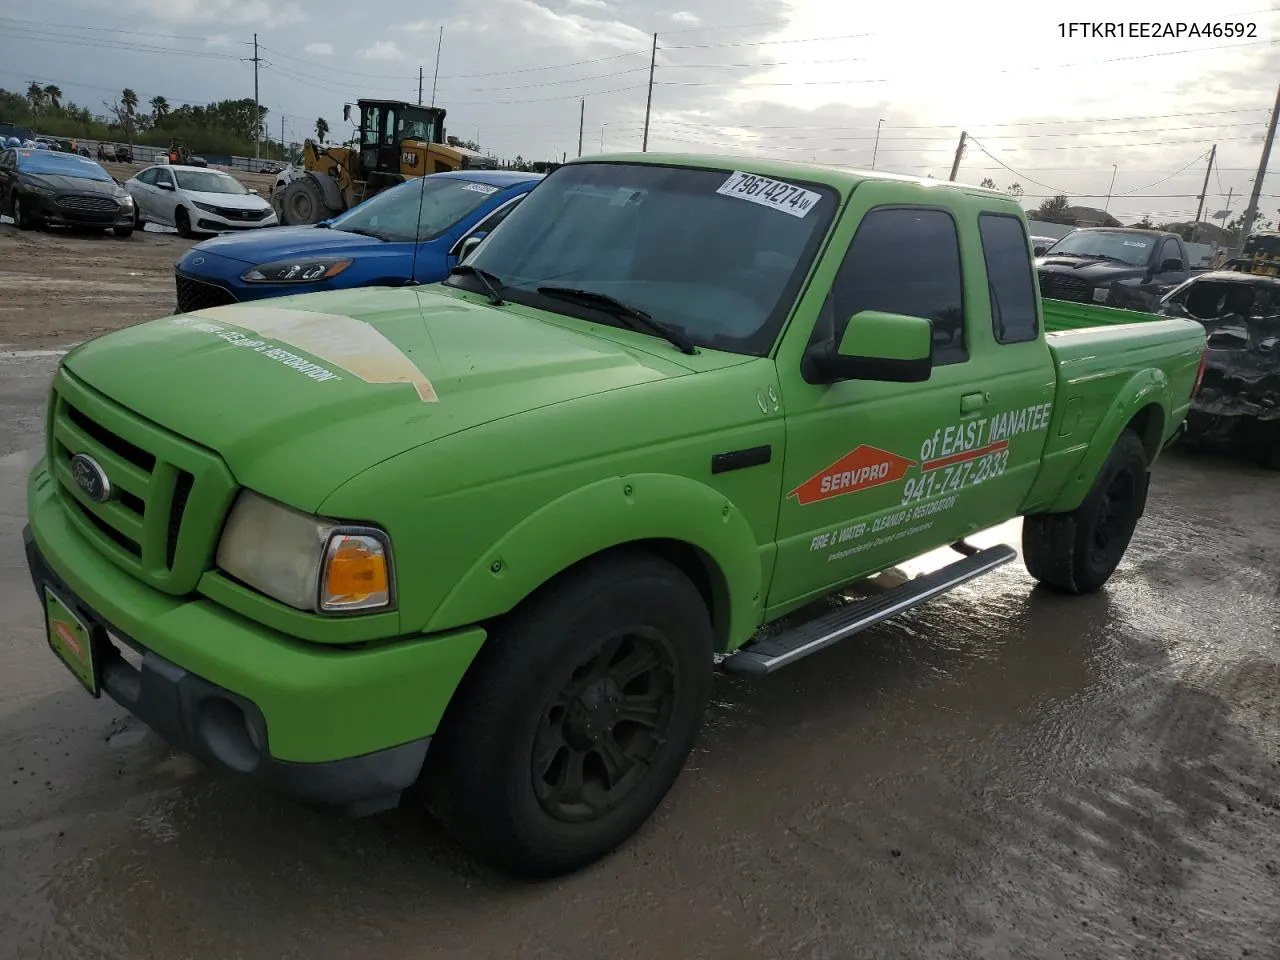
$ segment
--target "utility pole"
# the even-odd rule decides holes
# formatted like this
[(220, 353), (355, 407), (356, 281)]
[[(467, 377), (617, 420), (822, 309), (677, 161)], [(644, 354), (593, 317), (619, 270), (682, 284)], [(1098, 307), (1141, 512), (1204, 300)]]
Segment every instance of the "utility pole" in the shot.
[(282, 112), (281, 117), (281, 138), (280, 142), (281, 148), (281, 158), (284, 159), (286, 154), (285, 141), (285, 116)]
[(1113, 164), (1113, 175), (1109, 185), (1107, 197), (1104, 206), (1104, 214), (1107, 213), (1118, 169), (1118, 164)]
[(962, 130), (955, 153), (949, 177), (949, 181), (955, 181), (964, 151), (967, 138), (967, 132)]
[(1216, 155), (1216, 143), (1211, 150), (1201, 192), (1198, 199), (1198, 205), (1193, 226), (1191, 238), (1191, 242), (1195, 243), (1207, 193), (1207, 189), (1211, 172)]
[(254, 54), (252, 61), (254, 68), (254, 95), (255, 113), (254, 117), (255, 127), (255, 159), (260, 159), (260, 146), (262, 127), (261, 111), (259, 101), (259, 68), (260, 58), (258, 52), (258, 36), (254, 32), (253, 39)]
[(578, 157), (582, 157), (583, 138), (585, 111), (585, 98), (580, 101), (580, 118), (578, 144)]
[(423, 92), (424, 72), (422, 67), (420, 64), (419, 73), (418, 98), (417, 102), (420, 107), (423, 101)]
[(878, 144), (880, 136), (880, 128), (884, 121), (881, 117), (878, 121), (876, 130), (875, 141), (871, 163), (871, 169), (875, 170), (876, 159), (878, 152)]
[(441, 26), (439, 32), (438, 44), (433, 79), (431, 106), (434, 107), (436, 96), (436, 92), (443, 35), (443, 26)]
[(642, 144), (642, 152), (647, 152), (647, 144), (649, 132), (650, 117), (656, 60), (656, 50), (658, 35), (655, 31), (653, 36), (648, 86)]
[(1247, 207), (1241, 221), (1239, 250), (1243, 248), (1243, 244), (1249, 233), (1256, 217), (1259, 198), (1277, 128), (1277, 117), (1280, 113), (1280, 87), (1278, 87), (1275, 104), (1272, 111), (1260, 161)]

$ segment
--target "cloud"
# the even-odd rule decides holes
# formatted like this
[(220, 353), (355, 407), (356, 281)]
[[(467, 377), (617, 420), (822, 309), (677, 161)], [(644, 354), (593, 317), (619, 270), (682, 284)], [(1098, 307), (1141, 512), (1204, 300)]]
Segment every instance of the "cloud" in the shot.
[(572, 7), (576, 7), (600, 9), (608, 9), (608, 4), (603, 0), (566, 0), (567, 4)]
[(158, 20), (175, 23), (217, 23), (221, 25), (238, 25), (272, 27), (301, 22), (307, 18), (299, 3), (292, 0), (276, 3), (265, 0), (124, 0), (113, 5), (118, 11), (120, 7), (145, 14)]
[(212, 47), (228, 47), (232, 43), (231, 38), (224, 34), (209, 36), (205, 38), (205, 45)]
[(383, 40), (377, 42), (361, 51), (360, 55), (364, 60), (385, 61), (397, 61), (405, 59), (405, 55), (394, 41)]
[(332, 46), (326, 42), (316, 42), (308, 44), (303, 48), (306, 53), (314, 55), (325, 56), (331, 56), (334, 51)]
[(701, 20), (698, 16), (687, 11), (678, 11), (670, 15), (674, 22), (693, 25), (699, 24)]

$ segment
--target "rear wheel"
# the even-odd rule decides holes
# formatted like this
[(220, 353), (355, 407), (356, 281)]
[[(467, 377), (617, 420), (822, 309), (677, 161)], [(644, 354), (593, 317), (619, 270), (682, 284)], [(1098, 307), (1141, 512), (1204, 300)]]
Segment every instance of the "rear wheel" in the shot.
[(180, 237), (186, 238), (190, 238), (194, 236), (189, 215), (184, 207), (178, 207), (175, 213), (175, 226)]
[(611, 557), (564, 579), (510, 616), (488, 639), (455, 697), (434, 741), (425, 784), (434, 811), (477, 855), (517, 875), (546, 877), (570, 872), (605, 856), (632, 835), (650, 816), (680, 773), (696, 737), (710, 691), (714, 644), (708, 611), (699, 592), (677, 568), (649, 554), (633, 553)]
[(280, 214), (281, 220), (287, 225), (306, 225), (318, 223), (329, 215), (321, 188), (310, 175), (305, 175), (288, 183), (278, 194)]
[(1123, 558), (1145, 505), (1147, 464), (1145, 448), (1136, 433), (1127, 429), (1121, 435), (1101, 469), (1092, 488), (1078, 508), (1066, 513), (1030, 515), (1024, 518), (1022, 541), (1024, 561), (1029, 573), (1042, 584), (1060, 592), (1078, 594), (1094, 592), (1107, 582)]

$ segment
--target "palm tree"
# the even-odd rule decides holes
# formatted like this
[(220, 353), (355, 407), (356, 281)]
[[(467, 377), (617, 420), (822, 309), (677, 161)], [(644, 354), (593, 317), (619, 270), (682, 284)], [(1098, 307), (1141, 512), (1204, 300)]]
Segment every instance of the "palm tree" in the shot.
[(128, 114), (132, 116), (136, 111), (139, 101), (137, 93), (130, 88), (126, 88), (122, 91), (121, 102)]
[(31, 105), (33, 114), (38, 115), (41, 108), (44, 104), (47, 96), (44, 89), (37, 83), (32, 82), (29, 87), (26, 96)]
[(323, 142), (325, 141), (330, 128), (326, 120), (322, 116), (315, 121), (315, 128), (317, 140)]
[(160, 120), (170, 112), (170, 107), (167, 100), (164, 96), (157, 95), (150, 100), (149, 104), (152, 108), (153, 112), (153, 124), (158, 125)]
[(61, 110), (62, 106), (61, 101), (63, 94), (59, 87), (53, 83), (45, 86), (43, 92), (49, 103), (55, 111)]

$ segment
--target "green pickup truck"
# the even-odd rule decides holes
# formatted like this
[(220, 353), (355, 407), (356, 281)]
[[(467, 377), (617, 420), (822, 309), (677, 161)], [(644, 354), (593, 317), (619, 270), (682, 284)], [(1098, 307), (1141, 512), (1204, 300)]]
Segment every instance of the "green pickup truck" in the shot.
[[(480, 855), (523, 876), (567, 873), (607, 854), (643, 825), (678, 776), (698, 732), (716, 668), (751, 677), (766, 675), (1017, 558), (1012, 545), (977, 550), (965, 537), (1022, 515), (1022, 554), (1033, 578), (1068, 594), (1098, 590), (1115, 570), (1144, 509), (1151, 463), (1179, 431), (1203, 368), (1206, 335), (1196, 322), (1038, 299), (1024, 214), (1011, 198), (985, 189), (902, 177), (741, 159), (647, 154), (598, 157), (557, 168), (441, 285), (328, 292), (197, 311), (105, 335), (68, 353), (52, 381), (45, 455), (29, 477), (26, 553), (53, 649), (94, 697), (104, 692), (186, 752), (300, 799), (367, 815), (413, 797)], [(811, 602), (933, 549), (955, 547), (955, 563), (859, 601), (807, 616)]]

